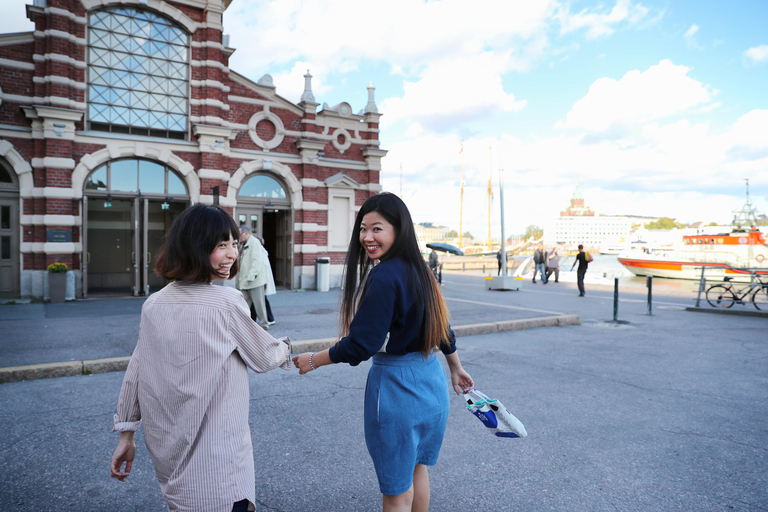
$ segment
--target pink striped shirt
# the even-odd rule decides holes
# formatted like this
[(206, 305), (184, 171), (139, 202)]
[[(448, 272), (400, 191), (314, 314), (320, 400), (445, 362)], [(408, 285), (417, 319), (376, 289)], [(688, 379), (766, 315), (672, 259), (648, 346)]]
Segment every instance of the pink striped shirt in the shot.
[(241, 293), (233, 288), (202, 283), (175, 282), (149, 297), (143, 305), (139, 339), (125, 374), (114, 422), (114, 431), (136, 431), (143, 422), (145, 442), (153, 462), (162, 492), (171, 511), (230, 512), (233, 503), (243, 499), (255, 503), (255, 482), (253, 452), (248, 422), (249, 402), (248, 367), (257, 372), (265, 372), (276, 368), (291, 369), (290, 344), (287, 339), (276, 340), (250, 319), (248, 307)]

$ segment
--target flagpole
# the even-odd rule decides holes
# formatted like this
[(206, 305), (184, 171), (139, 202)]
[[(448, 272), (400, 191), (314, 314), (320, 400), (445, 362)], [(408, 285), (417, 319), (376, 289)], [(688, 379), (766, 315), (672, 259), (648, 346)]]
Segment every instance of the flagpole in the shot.
[(464, 166), (463, 143), (463, 139), (461, 143), (461, 148), (460, 152), (462, 156), (462, 170), (461, 174), (460, 197), (460, 213), (459, 248), (461, 249), (463, 246), (463, 204), (464, 182)]
[(493, 147), (489, 146), (489, 172), (488, 195), (488, 247), (489, 251), (492, 250), (491, 235), (491, 214), (492, 178), (492, 148)]

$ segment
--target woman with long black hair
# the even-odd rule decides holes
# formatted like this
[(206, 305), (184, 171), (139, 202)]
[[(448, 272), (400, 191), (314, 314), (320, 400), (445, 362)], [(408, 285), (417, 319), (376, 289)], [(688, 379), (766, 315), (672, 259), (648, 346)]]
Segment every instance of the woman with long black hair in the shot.
[(474, 385), (472, 378), (463, 368), (456, 350), (455, 337), (448, 324), (448, 312), (438, 285), (419, 251), (410, 214), (402, 200), (394, 194), (384, 193), (366, 199), (357, 216), (345, 264), (344, 287), (340, 316), (341, 338), (333, 347), (317, 353), (304, 353), (292, 359), (302, 375), (328, 364), (345, 362), (353, 366), (373, 357), (366, 387), (364, 415), (366, 443), (377, 473), (385, 511), (428, 511), (430, 496), (427, 466), (436, 464), (447, 423), (449, 399), (445, 371), (433, 352), (440, 350), (445, 355), (451, 375), (452, 385), (457, 394), (470, 390)]

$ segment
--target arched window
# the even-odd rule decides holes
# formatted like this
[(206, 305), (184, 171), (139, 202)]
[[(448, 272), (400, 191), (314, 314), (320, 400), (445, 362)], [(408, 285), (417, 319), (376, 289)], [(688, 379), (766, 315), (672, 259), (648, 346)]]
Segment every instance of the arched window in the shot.
[(263, 198), (274, 199), (286, 199), (286, 195), (285, 191), (280, 183), (271, 177), (263, 175), (257, 175), (247, 180), (239, 190), (239, 196), (243, 196)]
[(88, 178), (85, 185), (86, 191), (103, 191), (109, 193), (132, 193), (151, 194), (168, 196), (173, 195), (187, 195), (187, 191), (183, 181), (168, 167), (159, 163), (147, 160), (131, 159), (125, 159), (107, 162), (94, 170)]
[(89, 14), (88, 120), (90, 129), (168, 138), (185, 139), (187, 133), (189, 36), (170, 21), (151, 12), (138, 10), (131, 7), (112, 7)]

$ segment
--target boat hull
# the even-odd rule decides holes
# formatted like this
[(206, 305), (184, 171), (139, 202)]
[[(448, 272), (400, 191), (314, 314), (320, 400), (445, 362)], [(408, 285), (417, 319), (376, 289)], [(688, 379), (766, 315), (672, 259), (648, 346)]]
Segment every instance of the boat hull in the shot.
[[(737, 282), (749, 282), (751, 278), (750, 270), (735, 268), (723, 263), (703, 262), (696, 262), (687, 260), (667, 259), (648, 257), (631, 257), (619, 256), (618, 261), (634, 274), (640, 276), (649, 276), (678, 279), (699, 280), (702, 275), (702, 267), (704, 270), (706, 279), (710, 280), (728, 277)], [(760, 274), (768, 275), (768, 268), (764, 269), (751, 269)]]

